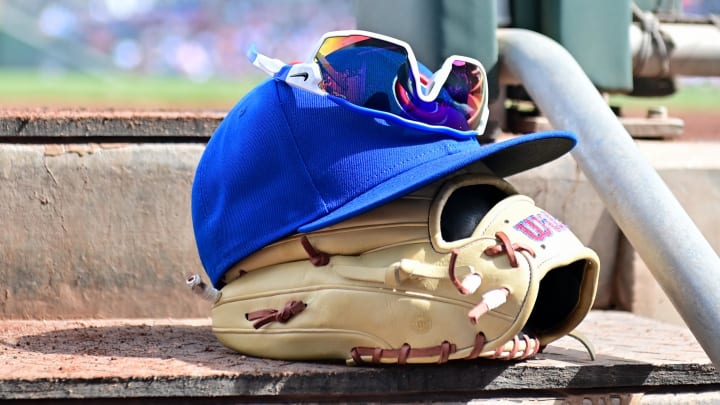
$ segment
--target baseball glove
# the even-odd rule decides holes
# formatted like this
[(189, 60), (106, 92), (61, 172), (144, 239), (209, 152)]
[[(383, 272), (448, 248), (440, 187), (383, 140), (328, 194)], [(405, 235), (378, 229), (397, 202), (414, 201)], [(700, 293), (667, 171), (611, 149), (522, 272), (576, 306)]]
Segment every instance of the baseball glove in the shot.
[(531, 198), (520, 194), (507, 182), (494, 176), (473, 174), (455, 177), (439, 187), (432, 185), (349, 220), (312, 233), (294, 235), (266, 247), (238, 263), (226, 274), (220, 294), (210, 295), (215, 302), (212, 312), (213, 332), (224, 345), (247, 355), (286, 360), (343, 359), (350, 363), (426, 363), (475, 358), (522, 359), (532, 357), (547, 344), (571, 332), (592, 307), (600, 271), (597, 254), (583, 245), (563, 223), (536, 206)]

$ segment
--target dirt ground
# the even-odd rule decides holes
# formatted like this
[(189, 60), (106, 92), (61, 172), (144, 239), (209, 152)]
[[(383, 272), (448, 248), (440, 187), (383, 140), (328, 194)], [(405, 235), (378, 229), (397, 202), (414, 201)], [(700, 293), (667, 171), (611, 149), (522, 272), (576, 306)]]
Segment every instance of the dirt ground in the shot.
[(677, 116), (685, 121), (685, 132), (681, 138), (682, 139), (689, 140), (708, 141), (713, 140), (717, 141), (720, 140), (720, 111), (706, 111), (702, 112), (678, 112)]
[[(12, 117), (30, 119), (41, 117), (48, 119), (60, 119), (70, 117), (81, 118), (122, 119), (142, 117), (146, 118), (184, 120), (200, 117), (211, 118), (218, 120), (222, 119), (226, 111), (221, 110), (169, 109), (156, 109), (148, 110), (144, 109), (106, 108), (62, 108), (14, 107), (12, 108), (0, 108), (0, 119)], [(669, 117), (683, 119), (685, 127), (684, 134), (672, 140), (679, 141), (720, 141), (720, 104), (717, 110), (669, 110)], [(622, 113), (623, 117), (644, 117), (647, 110), (635, 109), (624, 109)]]
[[(679, 118), (683, 120), (685, 127), (682, 135), (674, 139), (676, 141), (720, 141), (720, 104), (718, 110), (677, 111), (671, 110), (668, 115), (672, 118)], [(645, 111), (623, 111), (623, 116), (634, 117), (641, 117), (645, 115)]]

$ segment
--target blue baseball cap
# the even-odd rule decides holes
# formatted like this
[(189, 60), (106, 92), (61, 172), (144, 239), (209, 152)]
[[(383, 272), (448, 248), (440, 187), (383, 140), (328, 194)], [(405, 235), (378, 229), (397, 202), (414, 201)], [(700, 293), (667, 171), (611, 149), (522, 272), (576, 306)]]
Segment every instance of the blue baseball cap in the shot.
[(407, 125), (401, 120), (382, 119), (383, 115), (362, 113), (334, 102), (329, 98), (294, 88), (281, 81), (269, 79), (252, 90), (229, 112), (211, 137), (197, 166), (192, 189), (192, 220), (200, 259), (212, 283), (217, 287), (226, 271), (239, 261), (265, 246), (291, 234), (321, 229), (362, 213), (415, 190), (470, 164), (481, 161), (498, 176), (504, 177), (529, 169), (557, 158), (572, 149), (577, 141), (574, 134), (563, 131), (551, 131), (529, 134), (493, 143), (481, 144), (475, 136), (448, 133), (448, 129)]

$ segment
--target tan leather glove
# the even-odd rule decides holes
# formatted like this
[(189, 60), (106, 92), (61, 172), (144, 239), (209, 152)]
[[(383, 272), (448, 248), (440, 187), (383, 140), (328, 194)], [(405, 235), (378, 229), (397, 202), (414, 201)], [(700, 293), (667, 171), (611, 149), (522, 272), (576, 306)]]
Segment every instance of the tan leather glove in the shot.
[(518, 194), (508, 182), (490, 175), (478, 174), (454, 177), (438, 188), (432, 185), (349, 220), (312, 233), (294, 235), (262, 249), (238, 263), (225, 275), (225, 283), (212, 310), (213, 331), (223, 345), (248, 355), (285, 360), (342, 359), (350, 363), (425, 363), (478, 358), (521, 359), (534, 356), (542, 347), (574, 330), (592, 307), (600, 269), (597, 254), (583, 245), (563, 223), (536, 206), (531, 198)]

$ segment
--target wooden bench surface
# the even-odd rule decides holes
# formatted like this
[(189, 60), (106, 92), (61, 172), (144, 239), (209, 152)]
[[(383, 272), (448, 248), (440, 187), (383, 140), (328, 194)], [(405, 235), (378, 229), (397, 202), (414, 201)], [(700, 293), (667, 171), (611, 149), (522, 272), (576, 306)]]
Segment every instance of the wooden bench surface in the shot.
[(593, 362), (579, 341), (567, 337), (553, 343), (534, 359), (521, 362), (506, 362), (489, 360), (452, 362), (440, 365), (352, 367), (339, 363), (316, 363), (276, 361), (247, 357), (225, 348), (212, 335), (209, 319), (133, 319), (25, 321), (15, 320), (0, 321), (0, 398), (28, 399), (149, 397), (164, 398), (265, 398), (270, 395), (276, 399), (341, 398), (431, 398), (440, 399), (475, 398), (533, 392), (574, 392), (586, 390), (641, 391), (663, 387), (702, 386), (711, 387), (720, 384), (720, 376), (688, 329), (639, 317), (628, 312), (592, 311), (578, 329), (595, 345), (597, 359)]

